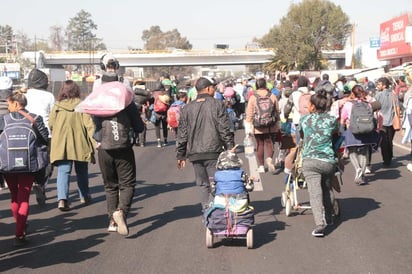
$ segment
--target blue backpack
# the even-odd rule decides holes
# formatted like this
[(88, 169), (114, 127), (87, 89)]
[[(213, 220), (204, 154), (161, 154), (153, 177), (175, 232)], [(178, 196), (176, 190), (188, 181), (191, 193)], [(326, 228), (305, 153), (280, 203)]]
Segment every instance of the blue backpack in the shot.
[(0, 171), (3, 173), (29, 173), (36, 172), (46, 167), (49, 163), (49, 157), (47, 145), (41, 143), (38, 139), (38, 133), (35, 123), (35, 119), (28, 114), (21, 111), (18, 112), (25, 116), (23, 119), (16, 119), (9, 114), (4, 116), (5, 127), (3, 131), (0, 135)]

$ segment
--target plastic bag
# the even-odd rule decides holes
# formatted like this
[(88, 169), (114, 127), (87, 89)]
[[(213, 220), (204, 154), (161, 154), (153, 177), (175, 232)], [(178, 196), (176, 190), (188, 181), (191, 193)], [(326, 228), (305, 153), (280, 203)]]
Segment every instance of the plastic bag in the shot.
[(128, 89), (122, 82), (114, 81), (103, 84), (94, 90), (81, 103), (76, 106), (75, 111), (82, 112), (92, 115), (104, 117), (111, 116), (115, 115), (129, 105), (133, 100), (133, 95), (132, 91)]

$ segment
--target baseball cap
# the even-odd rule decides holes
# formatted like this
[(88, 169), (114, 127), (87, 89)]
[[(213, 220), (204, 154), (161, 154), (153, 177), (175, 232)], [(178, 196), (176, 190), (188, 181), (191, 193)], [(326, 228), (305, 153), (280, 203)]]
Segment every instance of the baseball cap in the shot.
[(197, 81), (195, 87), (198, 91), (202, 90), (210, 86), (216, 86), (217, 84), (216, 80), (213, 78), (206, 76), (201, 76)]
[(12, 79), (6, 76), (2, 76), (1, 78), (0, 76), (0, 90), (8, 90), (12, 89), (12, 85), (13, 85)]

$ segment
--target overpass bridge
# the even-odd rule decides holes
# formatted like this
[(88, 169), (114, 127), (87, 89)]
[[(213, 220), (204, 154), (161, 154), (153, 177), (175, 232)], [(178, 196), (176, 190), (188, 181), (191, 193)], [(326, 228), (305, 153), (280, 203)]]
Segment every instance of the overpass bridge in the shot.
[[(142, 67), (165, 66), (205, 66), (228, 65), (246, 65), (261, 64), (269, 62), (274, 57), (274, 52), (270, 50), (248, 51), (200, 51), (192, 50), (188, 51), (178, 50), (170, 52), (151, 52), (133, 53), (111, 52), (118, 60), (122, 67)], [(37, 67), (43, 67), (50, 68), (57, 67), (61, 68), (64, 65), (98, 65), (101, 58), (106, 52), (71, 52), (51, 53), (37, 52), (37, 57), (32, 56), (32, 60), (36, 59)]]

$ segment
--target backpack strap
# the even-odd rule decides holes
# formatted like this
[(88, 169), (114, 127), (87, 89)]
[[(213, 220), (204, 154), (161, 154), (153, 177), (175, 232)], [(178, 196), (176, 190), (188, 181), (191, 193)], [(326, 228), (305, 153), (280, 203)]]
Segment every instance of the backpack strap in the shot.
[(18, 110), (17, 112), (24, 116), (26, 118), (32, 123), (33, 127), (36, 127), (37, 130), (37, 127), (35, 119), (30, 115), (28, 113), (21, 110)]
[[(25, 118), (29, 120), (32, 124), (33, 129), (36, 135), (39, 140), (44, 140), (38, 129), (37, 124), (35, 118), (34, 118), (29, 114), (28, 113), (21, 110), (16, 111), (25, 117)], [(45, 142), (45, 144), (47, 144), (47, 140), (45, 141), (41, 141), (42, 143)], [(37, 115), (36, 118), (38, 117)]]

